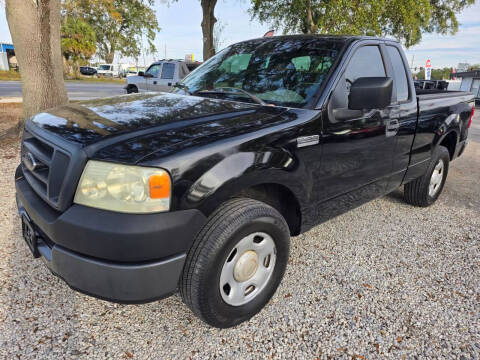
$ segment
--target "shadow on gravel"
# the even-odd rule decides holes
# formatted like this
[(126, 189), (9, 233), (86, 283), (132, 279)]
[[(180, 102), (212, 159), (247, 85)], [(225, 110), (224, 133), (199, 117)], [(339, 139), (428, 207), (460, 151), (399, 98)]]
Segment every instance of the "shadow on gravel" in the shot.
[(403, 187), (398, 189), (397, 189), (392, 192), (388, 194), (384, 197), (385, 200), (391, 203), (405, 203), (403, 196)]

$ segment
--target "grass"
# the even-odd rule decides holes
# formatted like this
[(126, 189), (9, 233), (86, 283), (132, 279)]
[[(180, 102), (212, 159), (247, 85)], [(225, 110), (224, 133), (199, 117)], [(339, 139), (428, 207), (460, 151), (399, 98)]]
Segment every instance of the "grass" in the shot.
[(23, 108), (22, 103), (0, 103), (0, 136), (6, 133), (8, 130), (13, 128), (21, 120)]
[(20, 73), (16, 71), (8, 71), (0, 70), (0, 80), (10, 80), (8, 81), (15, 80), (20, 80)]
[(91, 82), (110, 83), (121, 84), (125, 83), (125, 79), (120, 79), (104, 78), (86, 77), (82, 77), (78, 79), (66, 79), (66, 81), (71, 82)]
[[(125, 83), (125, 79), (98, 78), (92, 77), (83, 77), (83, 76), (78, 79), (65, 79), (66, 81), (71, 82), (91, 82), (110, 83), (121, 84)], [(20, 73), (16, 71), (1, 71), (0, 69), (0, 81), (9, 81), (20, 80)]]

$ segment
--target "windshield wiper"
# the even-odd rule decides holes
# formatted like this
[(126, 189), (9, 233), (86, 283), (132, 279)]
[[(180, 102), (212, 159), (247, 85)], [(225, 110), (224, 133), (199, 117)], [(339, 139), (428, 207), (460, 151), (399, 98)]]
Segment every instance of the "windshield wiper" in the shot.
[(188, 86), (183, 83), (178, 82), (174, 84), (173, 87), (182, 89), (183, 90), (189, 95), (193, 95), (192, 94), (189, 89)]
[[(269, 105), (256, 96), (242, 89), (233, 87), (218, 87), (211, 90), (203, 90), (195, 92), (195, 94), (208, 93), (218, 93), (223, 94), (236, 95), (236, 92), (239, 93), (243, 94), (250, 98), (250, 99), (256, 103), (264, 106), (268, 106)], [(226, 90), (231, 90), (229, 91), (224, 91)]]

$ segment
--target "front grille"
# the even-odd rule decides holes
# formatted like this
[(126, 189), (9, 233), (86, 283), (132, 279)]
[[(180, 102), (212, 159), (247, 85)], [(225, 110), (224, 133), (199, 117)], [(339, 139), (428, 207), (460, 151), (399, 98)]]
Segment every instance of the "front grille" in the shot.
[(30, 133), (25, 130), (22, 144), (21, 155), (21, 163), (24, 176), (27, 181), (35, 192), (44, 200), (55, 209), (59, 210), (63, 207), (60, 202), (60, 198), (65, 187), (65, 183), (69, 180), (67, 175), (69, 173), (71, 158), (70, 154), (57, 146), (48, 143)]

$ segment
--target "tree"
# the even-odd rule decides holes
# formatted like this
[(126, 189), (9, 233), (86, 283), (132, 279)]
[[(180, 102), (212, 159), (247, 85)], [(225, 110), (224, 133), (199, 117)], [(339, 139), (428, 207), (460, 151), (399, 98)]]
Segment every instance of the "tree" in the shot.
[[(203, 15), (201, 24), (203, 39), (203, 61), (205, 61), (214, 55), (216, 50), (215, 45), (215, 38), (214, 33), (217, 20), (214, 14), (215, 7), (218, 0), (200, 0)], [(172, 0), (173, 3), (180, 0)]]
[[(451, 69), (450, 67), (443, 67), (445, 68), (433, 69), (431, 71), (431, 80), (448, 80), (450, 79)], [(419, 80), (424, 80), (425, 78), (425, 69), (422, 67), (420, 67), (419, 71), (415, 74), (414, 75), (415, 78)]]
[(214, 11), (217, 1), (218, 0), (201, 0), (202, 14), (203, 12), (202, 23), (201, 23), (203, 38), (203, 61), (205, 61), (211, 57), (215, 54), (214, 37), (214, 27), (217, 20), (214, 15)]
[(44, 0), (32, 1), (6, 0), (6, 17), (14, 45), (21, 76), (24, 119), (36, 113), (46, 109), (67, 103), (68, 99), (63, 78), (61, 50), (60, 43), (60, 0)]
[(72, 17), (67, 17), (61, 27), (61, 46), (62, 52), (66, 60), (71, 62), (75, 76), (78, 77), (79, 62), (88, 60), (95, 54), (96, 48), (96, 36), (94, 31), (91, 26), (81, 19)]
[(474, 3), (474, 0), (357, 0), (353, 1), (341, 0), (252, 0), (250, 11), (252, 18), (256, 18), (262, 22), (270, 23), (276, 29), (283, 29), (284, 33), (294, 32), (332, 34), (370, 35), (379, 36), (393, 36), (401, 41), (408, 47), (420, 42), (424, 32), (436, 32), (441, 34), (454, 33), (459, 29), (456, 14), (466, 7)]
[(155, 11), (150, 7), (154, 5), (154, 0), (63, 0), (63, 10), (66, 15), (82, 19), (90, 25), (94, 31), (96, 35), (97, 48), (99, 56), (104, 59), (106, 63), (113, 63), (116, 51), (123, 56), (138, 58), (142, 49), (143, 37), (146, 38), (150, 52), (154, 53), (156, 50), (153, 42), (155, 38), (156, 32), (160, 30), (156, 16)]

